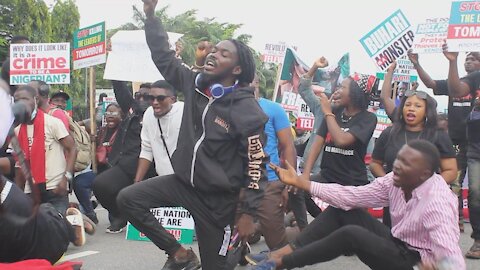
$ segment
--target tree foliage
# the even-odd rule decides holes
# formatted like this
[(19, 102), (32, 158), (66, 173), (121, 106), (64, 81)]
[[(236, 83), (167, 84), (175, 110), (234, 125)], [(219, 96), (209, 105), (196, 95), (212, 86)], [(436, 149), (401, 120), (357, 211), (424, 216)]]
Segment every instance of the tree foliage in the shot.
[[(161, 19), (166, 31), (180, 33), (184, 35), (181, 39), (184, 49), (181, 55), (183, 61), (188, 65), (193, 65), (195, 60), (195, 48), (199, 41), (207, 40), (215, 44), (222, 40), (233, 38), (237, 39), (248, 45), (252, 36), (247, 34), (235, 35), (237, 31), (241, 28), (242, 24), (223, 23), (216, 21), (216, 18), (211, 18), (197, 19), (197, 10), (192, 9), (175, 16), (170, 16), (167, 14), (168, 10), (168, 5), (156, 11), (156, 15)], [(263, 63), (260, 59), (260, 54), (252, 49), (256, 62), (257, 72), (260, 78), (260, 88), (262, 95), (268, 98), (272, 97), (277, 71), (277, 66)], [(125, 24), (118, 28), (109, 31), (107, 36), (110, 37), (119, 30), (135, 30), (144, 29), (145, 14), (133, 5), (133, 15), (134, 23)]]

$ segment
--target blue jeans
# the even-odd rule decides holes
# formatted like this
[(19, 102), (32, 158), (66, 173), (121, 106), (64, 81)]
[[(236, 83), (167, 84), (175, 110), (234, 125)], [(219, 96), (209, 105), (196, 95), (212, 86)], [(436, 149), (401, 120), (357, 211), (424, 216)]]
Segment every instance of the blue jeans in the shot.
[(473, 230), (471, 237), (476, 240), (480, 240), (480, 159), (476, 159), (468, 158), (468, 179), (469, 183), (468, 202), (469, 212), (471, 225)]
[(78, 200), (83, 210), (85, 215), (93, 214), (94, 212), (93, 206), (90, 199), (91, 198), (93, 182), (95, 178), (93, 171), (89, 171), (79, 175), (74, 178), (73, 185), (73, 189)]

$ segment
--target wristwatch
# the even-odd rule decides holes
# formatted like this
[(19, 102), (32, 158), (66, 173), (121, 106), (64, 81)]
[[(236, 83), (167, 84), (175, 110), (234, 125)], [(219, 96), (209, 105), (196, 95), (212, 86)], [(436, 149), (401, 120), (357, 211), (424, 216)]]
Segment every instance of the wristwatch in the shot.
[(69, 179), (69, 181), (73, 179), (73, 174), (71, 172), (67, 171), (65, 173), (65, 177), (66, 177), (68, 181)]

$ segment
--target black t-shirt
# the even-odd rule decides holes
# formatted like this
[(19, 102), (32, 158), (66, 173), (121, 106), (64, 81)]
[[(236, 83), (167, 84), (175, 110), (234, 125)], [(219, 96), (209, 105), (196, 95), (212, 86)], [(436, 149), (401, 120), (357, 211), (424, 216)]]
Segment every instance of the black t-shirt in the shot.
[(394, 137), (391, 136), (392, 127), (389, 127), (381, 133), (380, 137), (376, 140), (374, 149), (372, 155), (372, 159), (383, 161), (385, 165), (385, 172), (388, 173), (392, 171), (393, 163), (401, 147), (409, 141), (416, 139), (425, 139), (435, 144), (440, 153), (440, 158), (455, 158), (455, 153), (452, 142), (446, 132), (442, 130), (438, 130), (433, 138), (426, 138), (421, 131), (415, 132), (405, 130), (401, 131)]
[(372, 136), (377, 123), (377, 117), (372, 113), (367, 111), (363, 111), (351, 117), (348, 121), (344, 122), (341, 117), (343, 108), (335, 111), (337, 122), (341, 129), (352, 134), (356, 139), (354, 144), (346, 147), (339, 147), (335, 145), (328, 130), (327, 124), (324, 118), (317, 134), (325, 139), (325, 143), (321, 165), (321, 173), (322, 181), (344, 185), (351, 185), (355, 186), (367, 184), (368, 182), (364, 159), (369, 141)]
[(450, 97), (449, 94), (447, 80), (436, 80), (436, 89), (434, 92), (435, 95), (445, 95), (449, 96), (448, 105), (448, 129), (449, 135), (452, 140), (455, 144), (462, 144), (466, 143), (466, 120), (470, 111), (471, 111), (473, 99), (471, 94), (464, 97)]

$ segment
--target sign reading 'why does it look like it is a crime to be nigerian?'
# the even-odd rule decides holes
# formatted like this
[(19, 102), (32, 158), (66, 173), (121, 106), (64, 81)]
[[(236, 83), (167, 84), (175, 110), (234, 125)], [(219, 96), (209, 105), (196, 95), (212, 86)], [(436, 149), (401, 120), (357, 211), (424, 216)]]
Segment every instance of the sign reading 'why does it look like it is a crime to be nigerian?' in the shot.
[(49, 84), (70, 84), (70, 43), (31, 43), (27, 44), (10, 44), (10, 85), (17, 85), (26, 84), (32, 80), (41, 80)]
[(469, 51), (476, 51), (480, 50), (480, 1), (453, 1), (451, 8), (450, 19), (448, 29), (447, 42), (449, 51), (456, 51), (460, 52)]
[[(160, 207), (158, 208), (154, 208), (150, 210), (159, 223), (182, 244), (192, 244), (193, 240), (194, 228), (194, 222), (193, 218), (189, 212), (185, 209), (181, 207)], [(126, 239), (129, 240), (150, 241), (144, 234), (140, 232), (132, 225), (128, 224), (127, 228)]]
[(414, 34), (410, 28), (410, 24), (400, 9), (396, 11), (376, 27), (360, 39), (360, 42), (370, 57), (374, 62), (377, 68), (381, 71), (385, 71), (393, 61), (406, 54), (411, 47), (413, 42)]
[(97, 24), (83, 28), (78, 30), (74, 32), (73, 51), (73, 69), (78, 69), (93, 66), (98, 64), (102, 64), (106, 62), (106, 53), (105, 30), (105, 21)]

